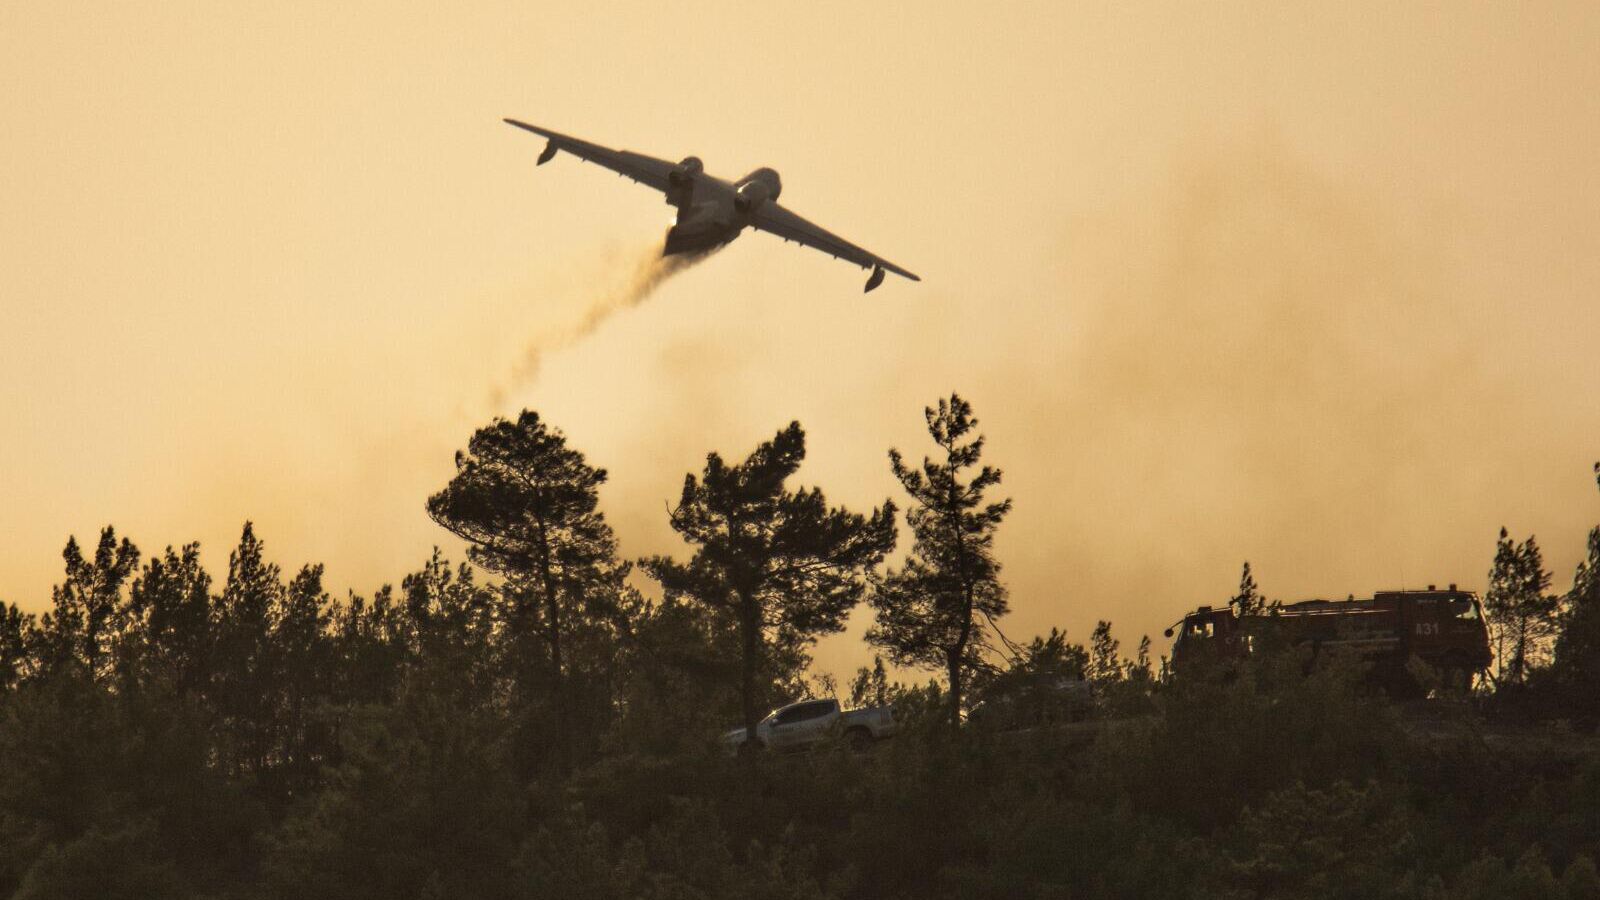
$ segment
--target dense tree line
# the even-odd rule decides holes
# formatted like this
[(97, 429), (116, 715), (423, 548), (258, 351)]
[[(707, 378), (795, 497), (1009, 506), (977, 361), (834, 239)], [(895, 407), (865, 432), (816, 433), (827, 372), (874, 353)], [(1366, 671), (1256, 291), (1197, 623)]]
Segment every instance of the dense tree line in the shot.
[[(1146, 638), (1128, 655), (1105, 620), (1081, 643), (1056, 630), (1017, 644), (1000, 630), (1009, 603), (992, 539), (1008, 512), (969, 403), (953, 394), (925, 412), (934, 451), (916, 467), (892, 450), (889, 468), (906, 493), (907, 556), (885, 568), (899, 533), (894, 502), (861, 513), (830, 504), (820, 488), (791, 485), (805, 456), (805, 431), (795, 422), (734, 463), (713, 452), (668, 513), (687, 554), (625, 560), (597, 499), (607, 475), (534, 412), (478, 429), (426, 512), (468, 544), (468, 564), (435, 554), (393, 588), (331, 597), (319, 565), (281, 570), (249, 523), (215, 581), (192, 544), (148, 556), (108, 526), (89, 551), (69, 539), (50, 609), (37, 617), (0, 603), (0, 897), (570, 897), (575, 898), (1600, 897), (1600, 757), (1592, 734), (1600, 715), (1600, 526), (1568, 592), (1553, 596), (1535, 541), (1500, 540), (1486, 597), (1501, 655), (1479, 703), (1457, 702), (1418, 723), (1364, 684), (1359, 664), (1334, 658), (1314, 667), (1293, 647), (1173, 678)], [(893, 661), (939, 676), (923, 685), (894, 682), (880, 657), (846, 686), (851, 703), (893, 704), (903, 733), (863, 754), (837, 745), (803, 755), (723, 754), (719, 734), (783, 702), (832, 689), (809, 671), (808, 649), (863, 602), (875, 613), (869, 640)], [(1248, 564), (1232, 604), (1245, 611), (1267, 606)], [(1092, 684), (1089, 708), (1062, 705), (1062, 682)]]

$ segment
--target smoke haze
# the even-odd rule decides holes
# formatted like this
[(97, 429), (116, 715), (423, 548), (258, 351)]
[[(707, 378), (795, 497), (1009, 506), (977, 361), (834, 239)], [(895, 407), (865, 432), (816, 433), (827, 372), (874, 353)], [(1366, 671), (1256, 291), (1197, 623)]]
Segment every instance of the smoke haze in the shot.
[(527, 344), (506, 382), (491, 388), (489, 403), (491, 410), (502, 410), (509, 394), (532, 383), (537, 378), (545, 354), (576, 344), (591, 335), (615, 313), (642, 305), (668, 279), (697, 265), (718, 251), (720, 246), (704, 251), (663, 256), (663, 240), (659, 239), (607, 265), (609, 270), (596, 279), (598, 289), (592, 300), (588, 301), (576, 323), (567, 328), (536, 337)]
[[(1075, 320), (1070, 350), (1058, 357), (1032, 415), (1063, 425), (1010, 463), (1021, 496), (1052, 505), (1020, 516), (1017, 528), (1065, 535), (1053, 548), (1076, 593), (1110, 614), (1160, 602), (1174, 613), (1225, 597), (1243, 560), (1251, 559), (1274, 597), (1358, 594), (1415, 580), (1477, 580), (1483, 535), (1497, 523), (1468, 524), (1460, 508), (1510, 463), (1509, 447), (1477, 436), (1482, 423), (1505, 416), (1510, 398), (1482, 366), (1492, 347), (1476, 293), (1441, 265), (1437, 239), (1400, 224), (1378, 199), (1330, 182), (1266, 136), (1178, 164), (1158, 191), (1071, 230), (1062, 249), (1061, 298)], [(1059, 475), (1057, 483), (1020, 484), (1043, 471)], [(1028, 572), (1031, 591), (1050, 590), (1043, 578)]]
[[(112, 523), (146, 550), (197, 539), (218, 574), (247, 517), (280, 563), (326, 562), (329, 587), (370, 590), (457, 546), (422, 510), (474, 428), (524, 407), (536, 409), (610, 476), (601, 498), (627, 556), (686, 552), (664, 510), (710, 449), (736, 458), (794, 418), (808, 429), (808, 457), (798, 480), (857, 510), (900, 496), (884, 452), (927, 453), (921, 408), (954, 389), (973, 401), (1015, 507), (997, 545), (1014, 602), (1005, 630), (1019, 639), (1061, 624), (1077, 640), (1107, 617), (1127, 644), (1232, 591), (1247, 558), (1270, 597), (1333, 595), (1436, 581), (1481, 588), (1499, 526), (1538, 536), (1561, 588), (1600, 510), (1590, 466), (1600, 451), (1600, 306), (1599, 7), (1592, 4), (1220, 4), (1023, 2), (910, 16), (897, 6), (833, 3), (795, 9), (694, 4), (678, 13), (717, 54), (685, 54), (622, 4), (554, 18), (544, 6), (488, 1), (456, 16), (423, 5), (81, 7), (25, 1), (0, 11), (0, 69), (10, 130), (0, 156), (0, 599), (46, 610), (65, 538)], [(925, 276), (862, 295), (856, 269), (755, 233), (696, 273), (658, 255), (659, 195), (564, 156), (536, 169), (537, 142), (500, 121), (516, 114), (594, 141), (674, 160), (692, 152), (725, 177), (768, 164), (784, 174), (786, 207)], [(871, 656), (859, 641), (857, 630), (818, 649), (821, 668), (844, 674)], [(646, 78), (574, 78), (580, 72), (645, 72)]]

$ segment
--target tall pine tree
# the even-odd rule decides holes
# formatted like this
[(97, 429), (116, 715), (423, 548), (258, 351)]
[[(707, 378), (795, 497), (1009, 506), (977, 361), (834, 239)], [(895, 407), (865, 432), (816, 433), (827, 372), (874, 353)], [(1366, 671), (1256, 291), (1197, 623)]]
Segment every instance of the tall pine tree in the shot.
[(262, 773), (277, 760), (278, 707), (280, 650), (273, 638), (277, 623), (282, 614), (284, 587), (279, 566), (264, 559), (264, 543), (256, 536), (252, 522), (245, 523), (238, 546), (230, 554), (229, 573), (221, 594), (215, 598), (216, 645), (210, 687), (213, 706), (221, 721), (221, 759), (229, 773), (251, 772)]
[(671, 525), (696, 550), (687, 563), (657, 556), (644, 563), (670, 597), (686, 597), (707, 609), (739, 636), (741, 712), (750, 741), (762, 713), (760, 681), (776, 655), (802, 650), (820, 635), (842, 631), (847, 614), (865, 594), (867, 571), (879, 564), (896, 543), (895, 508), (890, 502), (866, 516), (828, 505), (820, 488), (789, 490), (786, 485), (805, 457), (805, 434), (795, 421), (737, 465), (729, 465), (716, 453), (709, 453), (702, 477), (687, 474), (679, 503), (671, 512)]
[(1551, 583), (1551, 574), (1544, 568), (1541, 551), (1533, 535), (1520, 544), (1513, 543), (1506, 529), (1501, 528), (1484, 604), (1489, 623), (1494, 630), (1498, 671), (1501, 683), (1524, 684), (1529, 672), (1545, 659), (1550, 639), (1555, 633), (1561, 598), (1546, 593)]
[(1092, 633), (1089, 648), (1088, 679), (1103, 687), (1120, 681), (1125, 673), (1120, 651), (1120, 642), (1112, 634), (1112, 627), (1110, 621), (1100, 620)]
[(994, 534), (1011, 507), (1011, 500), (989, 501), (985, 495), (1002, 480), (1001, 470), (980, 464), (985, 438), (973, 433), (978, 424), (970, 404), (956, 393), (924, 411), (928, 431), (940, 451), (937, 457), (925, 457), (920, 468), (909, 467), (897, 449), (889, 452), (892, 471), (913, 501), (906, 514), (915, 541), (904, 566), (886, 575), (871, 598), (878, 619), (867, 635), (869, 641), (886, 649), (896, 664), (943, 668), (949, 684), (949, 720), (953, 728), (960, 723), (967, 674), (982, 663), (994, 622), (1008, 610), (1005, 588), (999, 579), (1000, 567), (992, 552)]
[[(515, 421), (499, 419), (473, 433), (466, 451), (456, 454), (456, 474), (444, 489), (427, 500), (427, 511), (436, 522), (468, 542), (468, 557), (480, 566), (506, 576), (507, 624), (513, 643), (511, 659), (543, 659), (554, 700), (559, 764), (568, 766), (574, 749), (573, 710), (569, 694), (570, 652), (575, 629), (603, 625), (622, 585), (613, 532), (598, 508), (598, 489), (607, 479), (606, 471), (589, 465), (582, 453), (570, 447), (561, 431), (549, 426), (536, 412), (524, 410)], [(524, 709), (538, 704), (538, 672), (524, 670), (516, 679)]]
[(1260, 592), (1249, 562), (1245, 561), (1243, 565), (1238, 592), (1229, 600), (1229, 604), (1238, 616), (1242, 617), (1260, 614), (1265, 609), (1266, 601)]
[(53, 591), (53, 609), (43, 617), (41, 624), (44, 665), (52, 669), (72, 665), (80, 666), (91, 679), (99, 681), (110, 674), (117, 642), (126, 625), (127, 606), (123, 596), (123, 588), (138, 567), (140, 551), (126, 537), (119, 542), (112, 527), (108, 526), (102, 530), (94, 555), (86, 559), (74, 538), (70, 538), (63, 552), (65, 579)]

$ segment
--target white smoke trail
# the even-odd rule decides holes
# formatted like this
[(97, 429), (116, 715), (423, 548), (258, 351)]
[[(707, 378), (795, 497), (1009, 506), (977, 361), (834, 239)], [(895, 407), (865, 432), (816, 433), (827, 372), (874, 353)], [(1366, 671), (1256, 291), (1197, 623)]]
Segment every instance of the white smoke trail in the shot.
[(599, 295), (592, 300), (574, 325), (566, 329), (542, 335), (530, 341), (504, 383), (491, 388), (490, 401), (492, 409), (500, 410), (509, 393), (536, 380), (545, 354), (574, 345), (591, 335), (614, 314), (641, 305), (668, 279), (700, 263), (717, 251), (721, 246), (693, 253), (663, 256), (663, 242), (658, 239), (629, 256), (633, 261), (620, 282), (603, 287)]

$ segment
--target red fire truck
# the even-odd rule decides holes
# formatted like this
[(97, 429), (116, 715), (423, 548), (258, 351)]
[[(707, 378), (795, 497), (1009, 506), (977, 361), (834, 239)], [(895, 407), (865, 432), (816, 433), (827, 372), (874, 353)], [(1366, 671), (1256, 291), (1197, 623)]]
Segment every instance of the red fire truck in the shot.
[(1170, 637), (1177, 633), (1172, 655), (1175, 670), (1201, 658), (1236, 659), (1248, 656), (1252, 649), (1270, 639), (1296, 646), (1310, 645), (1314, 656), (1324, 651), (1343, 649), (1370, 663), (1373, 678), (1391, 689), (1416, 689), (1409, 664), (1414, 657), (1432, 668), (1446, 685), (1465, 687), (1492, 662), (1487, 632), (1478, 596), (1451, 585), (1446, 589), (1380, 591), (1369, 599), (1309, 600), (1288, 604), (1274, 604), (1253, 614), (1237, 615), (1232, 607), (1199, 607), (1166, 633)]

